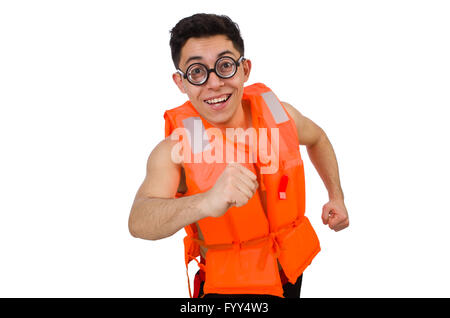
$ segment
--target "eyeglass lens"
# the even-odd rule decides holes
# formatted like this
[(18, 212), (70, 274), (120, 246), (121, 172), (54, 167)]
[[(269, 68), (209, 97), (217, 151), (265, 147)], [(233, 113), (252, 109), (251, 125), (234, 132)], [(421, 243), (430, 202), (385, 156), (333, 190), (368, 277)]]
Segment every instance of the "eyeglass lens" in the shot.
[[(215, 71), (218, 76), (224, 78), (228, 78), (233, 76), (236, 70), (236, 62), (231, 58), (227, 57), (223, 57), (218, 60), (215, 65)], [(188, 68), (187, 72), (187, 76), (189, 80), (193, 83), (203, 83), (207, 79), (209, 72), (206, 66), (202, 64), (193, 64)]]

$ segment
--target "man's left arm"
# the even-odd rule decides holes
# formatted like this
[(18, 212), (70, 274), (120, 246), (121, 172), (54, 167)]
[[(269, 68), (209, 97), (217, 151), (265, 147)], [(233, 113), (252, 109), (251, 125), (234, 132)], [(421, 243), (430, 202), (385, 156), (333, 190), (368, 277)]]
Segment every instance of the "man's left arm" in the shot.
[(331, 144), (325, 132), (316, 124), (302, 114), (290, 104), (283, 102), (285, 108), (293, 119), (296, 125), (298, 138), (300, 145), (305, 145), (310, 159), (321, 178), (328, 192), (329, 200), (323, 207), (322, 214), (322, 219), (323, 223), (335, 231), (339, 231), (349, 226), (349, 219), (347, 210), (344, 201), (344, 195), (341, 188), (337, 161), (335, 153)]

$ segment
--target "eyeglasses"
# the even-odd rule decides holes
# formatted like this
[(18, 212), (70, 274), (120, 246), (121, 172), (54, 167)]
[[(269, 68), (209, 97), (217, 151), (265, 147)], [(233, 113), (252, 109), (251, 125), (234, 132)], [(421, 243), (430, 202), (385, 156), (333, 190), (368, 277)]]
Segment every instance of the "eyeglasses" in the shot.
[(207, 82), (210, 73), (213, 72), (219, 77), (223, 79), (227, 79), (233, 77), (236, 73), (239, 66), (241, 62), (245, 60), (245, 59), (242, 55), (236, 62), (232, 57), (225, 56), (218, 59), (215, 63), (214, 68), (210, 69), (206, 65), (199, 63), (195, 63), (191, 65), (187, 68), (186, 73), (183, 72), (179, 69), (176, 71), (183, 76), (183, 78), (188, 80), (191, 84), (199, 86)]

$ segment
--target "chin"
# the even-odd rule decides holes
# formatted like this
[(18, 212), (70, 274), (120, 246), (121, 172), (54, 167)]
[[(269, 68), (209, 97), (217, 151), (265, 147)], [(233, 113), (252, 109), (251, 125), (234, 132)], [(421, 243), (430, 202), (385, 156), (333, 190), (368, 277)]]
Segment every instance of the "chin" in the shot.
[(227, 109), (220, 113), (210, 113), (208, 114), (210, 118), (210, 122), (216, 125), (225, 125), (231, 121), (236, 111), (236, 108), (231, 108)]
[(236, 111), (236, 106), (234, 105), (228, 105), (225, 108), (218, 111), (212, 109), (207, 107), (203, 107), (205, 106), (203, 104), (202, 107), (195, 107), (200, 115), (205, 119), (212, 124), (217, 125), (223, 125), (230, 121)]
[(214, 125), (224, 125), (230, 121), (231, 117), (232, 116), (227, 116), (224, 114), (217, 115), (216, 113), (216, 115), (212, 115), (207, 117), (203, 117), (209, 122)]

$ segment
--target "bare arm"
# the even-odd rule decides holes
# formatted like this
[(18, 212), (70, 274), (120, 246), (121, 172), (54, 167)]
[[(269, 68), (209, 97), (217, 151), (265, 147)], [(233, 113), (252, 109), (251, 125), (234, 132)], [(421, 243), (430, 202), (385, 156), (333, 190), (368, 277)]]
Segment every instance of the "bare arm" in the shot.
[(147, 165), (147, 173), (145, 179), (137, 193), (129, 216), (129, 231), (134, 237), (152, 240), (158, 240), (172, 235), (182, 228), (208, 216), (215, 217), (221, 216), (232, 206), (243, 206), (254, 194), (257, 188), (256, 176), (248, 169), (238, 164), (229, 164), (221, 174), (212, 188), (206, 192), (179, 198), (175, 198), (177, 190), (180, 186), (181, 165), (173, 162), (171, 156), (172, 149), (176, 142), (166, 138), (150, 154)]
[(165, 139), (155, 147), (148, 159), (146, 176), (136, 195), (129, 217), (129, 231), (134, 237), (151, 240), (161, 239), (172, 235), (184, 227), (195, 222), (204, 217), (204, 195), (200, 194), (179, 198), (175, 198), (176, 193), (179, 186), (182, 166), (171, 161), (171, 152), (174, 141), (169, 139)]
[(306, 146), (310, 159), (321, 178), (328, 192), (329, 198), (329, 202), (323, 206), (322, 219), (325, 224), (329, 224), (330, 228), (339, 231), (349, 225), (348, 214), (344, 202), (344, 195), (341, 187), (337, 160), (332, 146), (325, 132), (316, 124), (308, 118), (304, 116), (290, 104), (282, 102), (286, 109), (296, 123), (297, 132), (300, 144)]

